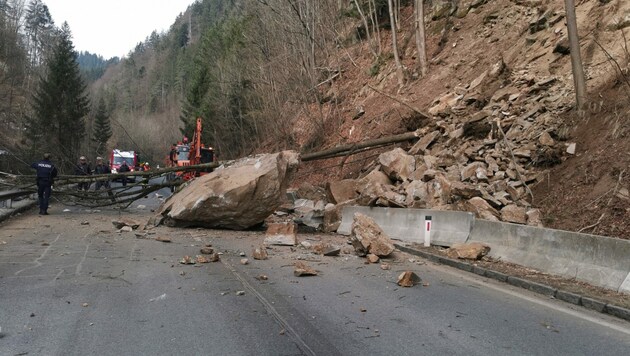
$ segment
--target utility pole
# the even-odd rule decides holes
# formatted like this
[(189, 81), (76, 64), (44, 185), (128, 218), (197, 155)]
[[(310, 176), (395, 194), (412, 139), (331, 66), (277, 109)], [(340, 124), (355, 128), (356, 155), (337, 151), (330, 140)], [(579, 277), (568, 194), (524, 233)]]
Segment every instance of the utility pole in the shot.
[(586, 99), (586, 88), (585, 77), (581, 58), (576, 16), (574, 0), (565, 0), (565, 8), (568, 33), (573, 76), (576, 95), (576, 102), (579, 113), (583, 109)]

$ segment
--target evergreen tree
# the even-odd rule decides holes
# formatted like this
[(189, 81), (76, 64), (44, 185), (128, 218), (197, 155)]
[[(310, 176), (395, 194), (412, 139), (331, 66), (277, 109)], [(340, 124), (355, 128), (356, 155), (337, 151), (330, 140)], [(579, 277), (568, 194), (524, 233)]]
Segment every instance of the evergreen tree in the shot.
[(46, 51), (54, 26), (54, 22), (47, 6), (40, 0), (31, 0), (26, 10), (25, 21), (25, 27), (27, 34), (29, 43), (28, 47), (31, 64), (33, 66), (39, 65), (43, 59), (43, 55)]
[(40, 78), (39, 85), (34, 94), (32, 104), (33, 114), (29, 121), (29, 134), (35, 149), (46, 150), (54, 153), (65, 167), (70, 167), (76, 161), (85, 132), (84, 118), (90, 111), (90, 102), (86, 92), (86, 86), (81, 77), (77, 61), (77, 54), (74, 49), (68, 24), (64, 23), (59, 32), (59, 37), (54, 46), (52, 55), (47, 64), (46, 69), (47, 75)]
[(95, 144), (95, 151), (97, 155), (103, 155), (106, 151), (108, 139), (112, 137), (112, 132), (110, 120), (107, 110), (104, 98), (101, 96), (94, 119), (94, 125), (92, 137), (92, 140)]

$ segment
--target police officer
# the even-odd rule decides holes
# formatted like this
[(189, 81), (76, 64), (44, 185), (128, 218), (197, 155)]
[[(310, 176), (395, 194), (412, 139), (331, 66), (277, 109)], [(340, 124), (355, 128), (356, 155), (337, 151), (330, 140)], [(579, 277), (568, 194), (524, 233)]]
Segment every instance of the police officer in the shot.
[(40, 215), (48, 215), (47, 208), (48, 210), (49, 200), (51, 193), (51, 189), (54, 179), (57, 175), (57, 170), (50, 160), (51, 155), (49, 153), (45, 153), (42, 160), (31, 165), (32, 168), (37, 170), (36, 179), (38, 190), (38, 198), (40, 211), (39, 212)]

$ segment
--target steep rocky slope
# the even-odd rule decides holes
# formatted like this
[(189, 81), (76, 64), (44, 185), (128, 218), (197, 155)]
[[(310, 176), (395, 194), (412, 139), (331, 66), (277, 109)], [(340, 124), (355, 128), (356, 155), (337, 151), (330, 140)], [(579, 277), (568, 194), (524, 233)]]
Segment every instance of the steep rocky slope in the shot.
[[(341, 179), (362, 177), (373, 170), (384, 171), (392, 182), (369, 183), (364, 178), (354, 191), (360, 204), (464, 210), (474, 211), (479, 217), (568, 229), (626, 238), (630, 238), (630, 201), (627, 194), (630, 183), (630, 115), (627, 54), (625, 34), (630, 32), (630, 4), (623, 1), (581, 1), (577, 9), (583, 59), (588, 80), (589, 107), (582, 116), (574, 110), (573, 86), (562, 3), (541, 1), (459, 1), (459, 6), (445, 10), (449, 3), (437, 1), (428, 12), (428, 51), (431, 64), (427, 78), (417, 78), (411, 8), (403, 9), (404, 24), (399, 41), (409, 80), (404, 86), (398, 86), (393, 60), (385, 61), (376, 75), (369, 76), (373, 58), (364, 43), (338, 51), (343, 67), (339, 75), (321, 87), (329, 101), (313, 109), (330, 113), (321, 125), (303, 115), (294, 123), (305, 145), (311, 144), (314, 136), (325, 147), (419, 129), (423, 138), (414, 145), (378, 156), (391, 148), (364, 153), (350, 157), (311, 163), (302, 168), (301, 176), (319, 186)], [(384, 49), (392, 43), (383, 31)], [(400, 168), (388, 168), (393, 163), (405, 162)], [(427, 118), (408, 107), (429, 113)]]

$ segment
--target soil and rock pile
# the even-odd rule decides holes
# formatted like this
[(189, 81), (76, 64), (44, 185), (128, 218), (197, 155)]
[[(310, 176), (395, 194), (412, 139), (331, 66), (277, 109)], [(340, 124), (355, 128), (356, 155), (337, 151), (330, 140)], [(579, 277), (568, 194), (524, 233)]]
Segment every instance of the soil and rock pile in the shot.
[[(625, 194), (628, 188), (627, 137), (630, 127), (623, 115), (628, 113), (606, 94), (591, 100), (591, 110), (582, 118), (576, 112), (563, 4), (545, 4), (535, 1), (459, 2), (438, 1), (428, 8), (428, 45), (431, 65), (428, 77), (397, 87), (392, 63), (372, 79), (348, 66), (345, 78), (332, 82), (328, 94), (362, 105), (346, 108), (347, 118), (340, 127), (340, 135), (350, 141), (401, 133), (400, 129), (419, 130), (422, 138), (413, 145), (384, 152), (376, 159), (337, 159), (340, 168), (328, 173), (315, 167), (332, 166), (332, 162), (311, 165), (312, 184), (326, 186), (327, 195), (318, 206), (325, 230), (333, 232), (340, 205), (355, 205), (471, 211), (479, 218), (540, 226), (544, 225), (596, 233), (614, 232), (620, 238), (629, 228), (630, 201)], [(630, 22), (625, 21), (630, 10), (629, 4), (614, 6), (603, 2), (591, 1), (578, 4), (577, 12), (589, 89), (594, 94), (613, 83), (620, 89), (623, 79), (589, 34), (596, 33), (595, 38), (626, 69), (624, 45), (615, 39), (630, 27)], [(365, 83), (429, 113), (425, 117), (367, 87)], [(409, 45), (403, 53), (403, 65), (414, 75), (414, 47)], [(582, 229), (594, 222), (608, 222), (609, 230)], [(622, 151), (605, 154), (608, 143)], [(562, 167), (563, 178), (553, 177), (558, 168)], [(352, 179), (335, 180), (335, 175)], [(587, 134), (596, 125), (599, 131)], [(312, 199), (298, 194), (298, 198)], [(593, 210), (584, 212), (584, 206)]]

